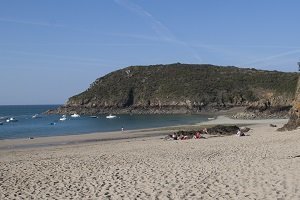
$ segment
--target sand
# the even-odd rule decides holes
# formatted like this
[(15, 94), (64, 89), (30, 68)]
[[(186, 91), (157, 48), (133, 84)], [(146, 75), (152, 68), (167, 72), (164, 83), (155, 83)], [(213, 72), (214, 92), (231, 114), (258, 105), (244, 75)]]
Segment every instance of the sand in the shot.
[[(251, 130), (246, 137), (231, 136), (221, 137), (212, 137), (207, 139), (175, 141), (165, 140), (154, 131), (155, 137), (149, 137), (152, 131), (139, 131), (125, 134), (136, 134), (143, 137), (121, 138), (125, 133), (115, 133), (115, 139), (101, 140), (101, 136), (96, 134), (77, 136), (80, 138), (65, 137), (48, 138), (54, 146), (19, 146), (27, 141), (32, 145), (36, 142), (41, 145), (47, 143), (47, 138), (28, 140), (12, 140), (0, 141), (0, 199), (300, 199), (300, 130), (285, 132), (277, 132), (275, 128), (269, 126), (269, 122), (280, 126), (287, 120), (270, 120), (254, 124), (250, 121), (243, 121), (251, 124)], [(221, 117), (208, 123), (235, 123), (236, 121)], [(65, 145), (59, 144), (57, 140), (62, 140)], [(67, 143), (71, 140), (79, 143)]]

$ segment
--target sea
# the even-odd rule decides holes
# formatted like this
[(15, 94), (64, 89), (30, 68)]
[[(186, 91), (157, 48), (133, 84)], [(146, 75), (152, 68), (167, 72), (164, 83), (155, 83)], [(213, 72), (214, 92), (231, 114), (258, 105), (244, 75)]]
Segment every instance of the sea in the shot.
[[(7, 139), (24, 138), (47, 137), (52, 136), (71, 135), (91, 133), (96, 132), (121, 131), (122, 127), (125, 131), (130, 130), (162, 127), (180, 125), (188, 125), (206, 121), (212, 116), (197, 114), (194, 115), (190, 114), (178, 114), (174, 115), (168, 114), (167, 115), (157, 114), (148, 115), (146, 114), (138, 115), (136, 114), (132, 115), (128, 114), (116, 115), (116, 117), (112, 119), (107, 119), (106, 115), (88, 116), (81, 116), (73, 119), (71, 116), (66, 116), (66, 121), (60, 121), (61, 115), (50, 115), (42, 114), (47, 110), (56, 108), (61, 105), (4, 105), (0, 107), (0, 140)], [(12, 118), (15, 120), (8, 120)]]

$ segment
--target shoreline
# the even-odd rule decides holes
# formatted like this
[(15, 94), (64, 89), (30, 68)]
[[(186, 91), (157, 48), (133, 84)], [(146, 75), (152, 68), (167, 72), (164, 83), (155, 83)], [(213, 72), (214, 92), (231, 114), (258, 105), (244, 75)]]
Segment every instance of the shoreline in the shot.
[(246, 126), (261, 124), (265, 124), (278, 123), (283, 124), (287, 122), (287, 119), (262, 119), (254, 120), (234, 119), (227, 117), (229, 116), (221, 115), (208, 121), (198, 123), (191, 125), (187, 125), (171, 126), (154, 128), (142, 129), (131, 130), (125, 131), (99, 132), (78, 134), (70, 135), (59, 136), (37, 137), (32, 139), (28, 138), (24, 138), (8, 139), (0, 140), (0, 150), (11, 150), (32, 148), (36, 148), (56, 146), (63, 146), (90, 143), (107, 142), (111, 141), (140, 139), (165, 136), (175, 131), (182, 130), (191, 130), (197, 128), (211, 126), (220, 124), (221, 125), (241, 125)]

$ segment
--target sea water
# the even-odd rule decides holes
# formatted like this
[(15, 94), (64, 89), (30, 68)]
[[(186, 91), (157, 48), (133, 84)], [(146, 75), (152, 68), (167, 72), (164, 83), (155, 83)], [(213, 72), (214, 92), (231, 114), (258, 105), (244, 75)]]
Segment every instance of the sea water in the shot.
[[(80, 134), (96, 132), (119, 131), (123, 128), (125, 130), (129, 130), (160, 127), (179, 125), (193, 124), (205, 121), (211, 116), (205, 115), (186, 115), (182, 114), (170, 115), (131, 115), (127, 114), (119, 115), (115, 118), (107, 120), (106, 115), (97, 115), (97, 119), (90, 116), (82, 116), (75, 118), (68, 116), (65, 121), (60, 121), (61, 115), (48, 115), (42, 114), (47, 110), (56, 108), (60, 105), (14, 105), (12, 106), (0, 106), (0, 132), (0, 139), (24, 138), (37, 137), (68, 135)], [(11, 117), (15, 118), (17, 122), (7, 122), (5, 121)], [(37, 114), (37, 117), (32, 117)]]

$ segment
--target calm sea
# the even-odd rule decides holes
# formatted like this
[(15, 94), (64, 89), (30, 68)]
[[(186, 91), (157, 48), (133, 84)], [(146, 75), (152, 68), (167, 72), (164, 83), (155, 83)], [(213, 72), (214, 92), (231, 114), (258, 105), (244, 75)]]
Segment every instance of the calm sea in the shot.
[[(64, 135), (81, 134), (95, 132), (120, 131), (122, 127), (126, 130), (160, 127), (177, 125), (194, 124), (199, 122), (206, 121), (209, 116), (205, 115), (117, 115), (117, 117), (113, 119), (107, 119), (105, 115), (98, 115), (96, 119), (89, 116), (81, 116), (78, 118), (71, 118), (69, 115), (65, 121), (60, 121), (61, 115), (43, 115), (42, 113), (48, 110), (58, 107), (58, 105), (15, 105), (13, 106), (0, 106), (0, 139), (20, 138), (39, 137)], [(11, 121), (7, 123), (7, 119), (12, 117), (15, 118), (15, 122)], [(39, 114), (36, 118), (32, 118), (35, 114)]]

